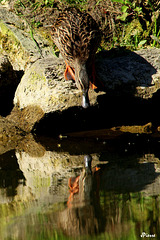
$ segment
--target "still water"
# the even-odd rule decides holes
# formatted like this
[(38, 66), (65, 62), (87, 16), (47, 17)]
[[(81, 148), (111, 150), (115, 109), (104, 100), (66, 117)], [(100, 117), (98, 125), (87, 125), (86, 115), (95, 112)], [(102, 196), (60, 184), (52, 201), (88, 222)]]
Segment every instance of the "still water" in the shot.
[(56, 138), (36, 137), (29, 135), (19, 141), (0, 145), (0, 240), (37, 240), (100, 239), (115, 240), (160, 239), (160, 144), (159, 137), (155, 137), (147, 135), (131, 134), (124, 134), (116, 137), (112, 136), (108, 138), (96, 136), (91, 138), (81, 137), (81, 138), (62, 136)]

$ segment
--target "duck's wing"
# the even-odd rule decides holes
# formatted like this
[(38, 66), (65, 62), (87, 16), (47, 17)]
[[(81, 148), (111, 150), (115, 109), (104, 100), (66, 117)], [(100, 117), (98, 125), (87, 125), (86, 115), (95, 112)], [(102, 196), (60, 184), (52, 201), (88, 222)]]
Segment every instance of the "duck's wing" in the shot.
[(90, 56), (94, 55), (97, 50), (101, 38), (99, 28), (96, 22), (89, 14), (80, 12), (80, 11), (74, 8), (69, 8), (71, 9), (67, 9), (60, 13), (53, 27), (52, 35), (55, 43), (56, 44), (65, 60), (73, 67), (75, 58), (79, 58), (82, 62), (88, 61), (87, 60)]

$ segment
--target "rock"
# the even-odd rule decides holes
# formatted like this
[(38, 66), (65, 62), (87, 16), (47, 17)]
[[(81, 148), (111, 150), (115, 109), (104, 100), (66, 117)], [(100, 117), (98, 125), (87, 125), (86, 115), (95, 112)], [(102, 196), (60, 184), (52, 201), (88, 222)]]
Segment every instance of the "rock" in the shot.
[[(0, 69), (1, 73), (8, 72), (10, 73), (12, 70), (13, 72), (13, 69), (11, 63), (9, 61), (7, 56), (5, 55), (1, 55), (0, 58)], [(2, 82), (1, 85), (3, 86)]]
[[(19, 82), (20, 73), (18, 73), (14, 71), (12, 66), (6, 55), (1, 55), (0, 58), (0, 100), (3, 104), (0, 105), (0, 114), (4, 116), (8, 114), (10, 114), (6, 118), (2, 117), (0, 119), (0, 139), (4, 141), (8, 141), (8, 139), (12, 140), (14, 139), (15, 140), (25, 134), (25, 132), (30, 132), (32, 129), (35, 122), (42, 118), (44, 114), (42, 110), (35, 106), (32, 106), (28, 111), (27, 107), (22, 110), (24, 111), (20, 111), (18, 107), (13, 107), (13, 99), (15, 91)], [(11, 110), (11, 114), (8, 113), (10, 113)]]
[[(63, 59), (54, 57), (50, 58), (41, 59), (35, 62), (31, 67), (27, 69), (16, 91), (14, 99), (14, 104), (19, 105), (20, 109), (30, 106), (35, 105), (41, 108), (44, 113), (48, 113), (56, 111), (62, 111), (69, 108), (77, 106), (81, 106), (82, 97), (80, 92), (72, 81), (66, 81), (63, 76), (64, 68), (64, 64)], [(95, 104), (97, 95), (94, 91), (90, 91), (89, 97), (90, 99), (91, 105)]]
[(33, 31), (26, 21), (16, 15), (12, 12), (4, 8), (0, 8), (0, 43), (2, 47), (2, 50), (8, 55), (14, 69), (17, 70), (23, 70), (25, 69), (27, 65), (31, 64), (40, 58), (47, 56), (51, 54), (52, 56), (52, 49), (49, 45), (48, 41), (41, 35), (41, 36), (37, 33), (33, 32)]
[(99, 80), (103, 82), (104, 87), (108, 94), (119, 95), (130, 95), (146, 99), (152, 98), (153, 94), (160, 88), (160, 49), (154, 48), (147, 48), (149, 49), (144, 49), (133, 52), (129, 51), (122, 51), (112, 50), (108, 52), (99, 52), (100, 58), (97, 59), (96, 66)]
[(2, 143), (5, 144), (9, 141), (7, 140), (13, 140), (13, 138), (16, 142), (17, 139), (21, 139), (24, 135), (24, 131), (20, 129), (15, 126), (15, 123), (12, 122), (6, 119), (7, 118), (0, 117), (0, 142), (4, 142)]
[(28, 133), (32, 130), (35, 123), (36, 122), (37, 122), (44, 116), (44, 112), (43, 111), (40, 107), (34, 105), (26, 107), (22, 110), (19, 109), (19, 107), (15, 107), (13, 108), (11, 113), (6, 117), (7, 121), (10, 121), (11, 123), (12, 124), (22, 131), (26, 132), (24, 133)]

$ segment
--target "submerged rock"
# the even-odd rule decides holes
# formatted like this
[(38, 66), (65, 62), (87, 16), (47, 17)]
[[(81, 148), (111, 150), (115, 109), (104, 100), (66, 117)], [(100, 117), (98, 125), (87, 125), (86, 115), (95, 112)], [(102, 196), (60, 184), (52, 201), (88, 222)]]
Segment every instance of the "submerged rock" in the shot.
[(32, 130), (35, 123), (36, 122), (37, 122), (44, 116), (44, 112), (43, 111), (40, 107), (34, 105), (26, 107), (22, 110), (19, 109), (19, 107), (14, 107), (12, 111), (6, 118), (6, 120), (10, 122), (11, 124), (16, 126), (17, 128), (26, 133), (28, 133)]
[(17, 139), (21, 139), (24, 134), (25, 134), (23, 130), (19, 129), (15, 124), (15, 123), (8, 120), (6, 118), (0, 117), (0, 140), (1, 144), (3, 141), (3, 145), (7, 144), (7, 143), (9, 140), (13, 140), (13, 138), (16, 142)]

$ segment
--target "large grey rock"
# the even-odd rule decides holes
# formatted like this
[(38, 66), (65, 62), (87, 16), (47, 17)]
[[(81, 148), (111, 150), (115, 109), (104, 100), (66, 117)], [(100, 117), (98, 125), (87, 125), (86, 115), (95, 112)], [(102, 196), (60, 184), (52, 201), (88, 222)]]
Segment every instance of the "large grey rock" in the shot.
[[(81, 96), (81, 92), (76, 88), (75, 84), (71, 81), (66, 81), (63, 74), (64, 72), (64, 63), (62, 58), (52, 57), (54, 58), (49, 58), (41, 59), (35, 62), (31, 67), (27, 69), (16, 91), (14, 99), (14, 104), (19, 106), (21, 110), (22, 109), (28, 106), (35, 105), (39, 106), (45, 114), (46, 113), (57, 111), (62, 111), (71, 107), (76, 106), (81, 106), (82, 97)], [(96, 98), (97, 94), (93, 91), (90, 91), (89, 95), (91, 104), (92, 105), (96, 103)]]
[(154, 48), (147, 48), (149, 49), (144, 49), (133, 52), (129, 51), (122, 51), (124, 52), (114, 50), (101, 54), (101, 58), (97, 60), (96, 68), (97, 67), (98, 77), (103, 83), (104, 89), (108, 91), (108, 94), (116, 94), (121, 95), (125, 94), (147, 99), (152, 97), (155, 92), (160, 88), (160, 49)]

